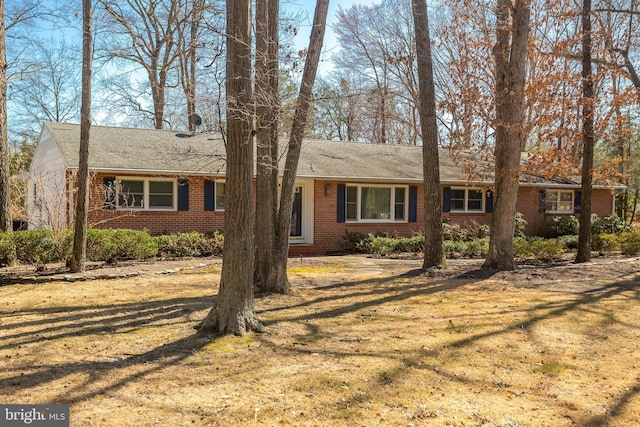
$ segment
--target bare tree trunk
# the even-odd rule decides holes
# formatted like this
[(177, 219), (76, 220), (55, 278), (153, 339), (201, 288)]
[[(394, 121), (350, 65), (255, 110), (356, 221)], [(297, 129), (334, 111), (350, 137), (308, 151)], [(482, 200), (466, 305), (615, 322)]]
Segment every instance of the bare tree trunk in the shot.
[(277, 204), (278, 154), (278, 118), (280, 105), (278, 87), (278, 40), (279, 0), (256, 0), (256, 92), (255, 96), (257, 121), (256, 137), (257, 141), (256, 200), (256, 257), (255, 284), (262, 291), (278, 291), (273, 259), (276, 243)]
[(154, 125), (155, 129), (163, 129), (164, 125), (164, 117), (165, 97), (164, 88), (155, 80), (151, 80), (151, 87), (154, 110)]
[(207, 333), (244, 335), (248, 330), (263, 331), (263, 327), (258, 318), (255, 310), (253, 290), (254, 242), (253, 205), (253, 157), (251, 51), (251, 0), (227, 0), (227, 59), (226, 63), (227, 123), (226, 147), (227, 155), (227, 197), (224, 222), (225, 244), (221, 281), (216, 303), (200, 326), (200, 332)]
[(583, 0), (582, 21), (582, 95), (583, 99), (582, 112), (583, 130), (582, 128), (583, 150), (582, 177), (582, 188), (579, 226), (579, 236), (577, 252), (575, 262), (579, 263), (591, 261), (591, 226), (592, 172), (594, 160), (594, 147), (595, 143), (594, 132), (594, 85), (592, 73), (591, 30), (591, 0)]
[(75, 272), (84, 271), (85, 267), (87, 235), (87, 223), (89, 199), (89, 193), (88, 189), (89, 183), (89, 149), (91, 118), (91, 88), (93, 53), (91, 0), (82, 0), (83, 16), (83, 51), (82, 84), (81, 127), (80, 137), (78, 183), (78, 191), (76, 199), (76, 205), (73, 249), (70, 264), (70, 271)]
[(496, 15), (496, 44), (493, 49), (496, 63), (496, 83), (495, 94), (496, 102), (495, 147), (495, 196), (494, 209), (491, 221), (491, 230), (489, 248), (484, 267), (502, 270), (512, 270), (516, 268), (513, 251), (513, 242), (515, 223), (515, 209), (519, 185), (520, 165), (520, 156), (525, 144), (525, 133), (523, 128), (526, 72), (526, 58), (528, 43), (530, 12), (528, 0), (515, 0), (514, 7), (510, 0), (497, 0)]
[[(191, 0), (190, 20), (189, 25), (184, 28), (180, 27), (178, 31), (181, 41), (181, 45), (187, 40), (186, 45), (181, 46), (179, 57), (180, 73), (180, 80), (186, 100), (188, 125), (188, 129), (191, 133), (196, 131), (196, 125), (190, 118), (196, 113), (197, 63), (197, 54), (198, 32), (205, 8), (204, 0)], [(186, 34), (188, 28), (188, 34)]]
[(439, 167), (438, 138), (436, 112), (435, 84), (434, 86), (429, 26), (426, 0), (412, 0), (412, 7), (416, 39), (416, 49), (418, 65), (419, 103), (420, 120), (423, 146), (423, 171), (424, 193), (425, 239), (423, 269), (445, 265), (443, 241)]
[(8, 137), (7, 124), (7, 70), (6, 47), (5, 16), (5, 4), (4, 0), (0, 0), (0, 231), (8, 232), (12, 232), (12, 224), (10, 212), (10, 178)]
[(312, 97), (312, 92), (318, 67), (326, 26), (329, 0), (317, 0), (307, 56), (304, 69), (290, 136), (287, 155), (283, 177), (276, 234), (276, 245), (274, 255), (274, 267), (276, 271), (276, 284), (270, 288), (284, 293), (290, 288), (286, 272), (291, 222), (291, 213), (293, 208), (294, 188), (303, 137), (306, 125), (309, 108)]

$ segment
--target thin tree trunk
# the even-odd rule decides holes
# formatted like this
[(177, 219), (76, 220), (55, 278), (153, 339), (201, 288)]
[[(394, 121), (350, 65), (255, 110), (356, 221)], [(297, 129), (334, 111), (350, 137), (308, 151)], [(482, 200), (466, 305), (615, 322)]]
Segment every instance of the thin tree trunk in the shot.
[(592, 173), (594, 158), (594, 147), (595, 143), (594, 132), (594, 85), (592, 73), (591, 30), (591, 0), (583, 0), (582, 21), (582, 86), (583, 94), (582, 117), (583, 125), (582, 136), (583, 142), (582, 187), (580, 214), (579, 222), (580, 226), (577, 252), (575, 262), (579, 263), (591, 261), (591, 223)]
[(242, 335), (250, 330), (263, 331), (263, 327), (258, 319), (254, 304), (253, 286), (254, 246), (253, 195), (253, 149), (252, 114), (251, 43), (251, 0), (229, 0), (227, 4), (227, 59), (226, 63), (227, 123), (226, 145), (227, 157), (227, 179), (226, 183), (227, 195), (224, 220), (225, 244), (221, 281), (216, 303), (199, 326), (200, 333), (229, 334)]
[(420, 120), (423, 146), (423, 164), (425, 239), (423, 269), (445, 265), (443, 241), (439, 167), (435, 89), (433, 74), (430, 36), (426, 0), (412, 0), (412, 7), (416, 39), (416, 48), (418, 64), (419, 103)]
[(5, 16), (5, 4), (4, 0), (0, 0), (0, 231), (8, 232), (12, 232), (12, 224), (10, 212), (10, 177), (8, 136), (7, 125), (7, 106), (6, 102), (7, 92), (7, 70), (6, 47)]
[(496, 44), (493, 49), (496, 63), (496, 86), (495, 91), (496, 103), (495, 158), (495, 196), (494, 209), (491, 219), (491, 230), (488, 254), (484, 263), (484, 267), (502, 270), (512, 270), (516, 268), (513, 251), (513, 243), (517, 195), (519, 186), (520, 164), (520, 156), (525, 144), (525, 133), (523, 128), (526, 72), (526, 58), (528, 43), (530, 11), (528, 0), (515, 0), (515, 6), (508, 0), (498, 0), (496, 11)]
[(317, 0), (307, 56), (304, 69), (290, 136), (282, 183), (276, 238), (276, 244), (274, 256), (274, 264), (276, 271), (276, 284), (275, 289), (280, 292), (285, 292), (290, 288), (286, 272), (291, 222), (291, 214), (293, 206), (295, 180), (304, 132), (306, 126), (309, 108), (312, 97), (312, 92), (319, 63), (326, 25), (329, 0)]
[(278, 290), (273, 259), (276, 243), (277, 204), (278, 154), (278, 135), (277, 131), (279, 111), (278, 74), (278, 22), (279, 4), (278, 0), (256, 0), (256, 112), (257, 120), (256, 138), (257, 142), (256, 199), (256, 260), (255, 283), (259, 290), (269, 292)]
[(92, 17), (91, 0), (82, 0), (83, 16), (83, 51), (82, 84), (81, 125), (80, 137), (78, 183), (78, 191), (76, 199), (74, 238), (72, 257), (70, 261), (70, 271), (75, 272), (84, 271), (85, 267), (87, 235), (87, 223), (89, 199), (89, 193), (88, 189), (89, 183), (89, 149), (91, 118), (91, 88), (93, 49), (92, 30)]

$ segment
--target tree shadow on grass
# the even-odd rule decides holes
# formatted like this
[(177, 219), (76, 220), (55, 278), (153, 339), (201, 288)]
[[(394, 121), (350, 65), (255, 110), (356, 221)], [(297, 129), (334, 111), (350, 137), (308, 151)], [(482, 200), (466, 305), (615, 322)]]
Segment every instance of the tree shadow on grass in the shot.
[[(158, 346), (142, 353), (122, 357), (100, 354), (101, 358), (116, 360), (100, 361), (74, 362), (45, 365), (19, 366), (12, 369), (5, 368), (5, 373), (11, 373), (0, 380), (0, 390), (9, 397), (12, 390), (41, 387), (75, 374), (85, 374), (86, 378), (57, 397), (56, 403), (74, 404), (119, 389), (127, 384), (141, 379), (157, 370), (179, 363), (212, 341), (215, 337), (199, 335), (194, 334)], [(136, 303), (114, 304), (104, 306), (64, 307), (26, 310), (29, 314), (42, 315), (41, 320), (27, 322), (32, 331), (4, 335), (1, 349), (15, 349), (33, 344), (47, 345), (47, 343), (71, 337), (86, 337), (125, 333), (132, 328), (149, 326), (162, 327), (156, 324), (176, 321), (187, 322), (185, 317), (192, 313), (210, 308), (214, 302), (211, 297), (190, 297)], [(113, 377), (116, 370), (138, 366), (136, 372), (121, 378)], [(23, 326), (3, 324), (0, 329), (5, 332)], [(96, 388), (94, 384), (104, 384)]]
[[(34, 371), (23, 375), (18, 372), (11, 373), (9, 377), (0, 379), (0, 390), (7, 391), (39, 387), (74, 374), (85, 374), (86, 378), (58, 397), (61, 403), (77, 403), (120, 389), (170, 365), (179, 364), (209, 343), (213, 338), (194, 334), (156, 347), (144, 352), (116, 360), (62, 363), (42, 366), (21, 367), (21, 371)], [(190, 298), (173, 298), (158, 301), (78, 307), (63, 307), (28, 310), (35, 315), (43, 318), (26, 323), (33, 329), (30, 333), (18, 332), (4, 336), (3, 348), (50, 341), (85, 335), (123, 333), (128, 329), (160, 322), (177, 321), (191, 313), (211, 308), (213, 301), (211, 297), (194, 297)], [(321, 293), (318, 297), (301, 303), (261, 310), (262, 314), (300, 308), (307, 312), (265, 323), (300, 322), (313, 340), (325, 338), (326, 334), (319, 325), (309, 324), (310, 320), (331, 318), (391, 303), (403, 302), (415, 296), (444, 293), (467, 285), (476, 281), (462, 274), (447, 280), (420, 278), (411, 272), (397, 275), (337, 283), (318, 287), (315, 291)], [(526, 319), (504, 325), (494, 330), (471, 334), (449, 342), (448, 347), (466, 347), (490, 338), (516, 330), (529, 330), (539, 322), (555, 318), (572, 311), (584, 309), (594, 303), (637, 289), (637, 282), (631, 281), (611, 283), (564, 302), (545, 301), (529, 306)], [(476, 380), (443, 372), (436, 363), (426, 361), (433, 349), (399, 353), (378, 351), (370, 356), (393, 358), (403, 363), (396, 370), (387, 372), (371, 383), (373, 393), (377, 387), (381, 394), (390, 380), (407, 374), (406, 365), (430, 370), (447, 380), (470, 383)], [(584, 420), (584, 425), (600, 425), (611, 423), (640, 392), (640, 384), (620, 394), (609, 415)], [(332, 355), (363, 357), (362, 353), (339, 352), (327, 346), (323, 351)], [(299, 353), (319, 352), (316, 348), (311, 350), (290, 345), (285, 350)], [(116, 370), (137, 367), (133, 373), (120, 377), (115, 376)], [(4, 333), (11, 333), (20, 326), (2, 324), (0, 330)], [(345, 290), (338, 295), (321, 295), (324, 290)], [(269, 335), (260, 335), (259, 340), (269, 343)], [(359, 297), (369, 297), (363, 301), (348, 301)], [(399, 280), (401, 284), (390, 286), (389, 281)], [(637, 291), (632, 298), (638, 299)], [(331, 307), (322, 307), (326, 302)]]
[[(594, 288), (563, 301), (547, 300), (528, 306), (526, 317), (487, 331), (469, 334), (449, 342), (442, 348), (403, 351), (399, 353), (382, 349), (370, 351), (343, 351), (326, 344), (309, 347), (292, 344), (281, 348), (294, 354), (318, 354), (340, 358), (385, 358), (399, 361), (396, 369), (383, 373), (383, 381), (378, 381), (374, 378), (367, 382), (371, 386), (367, 393), (385, 393), (385, 387), (390, 379), (407, 375), (407, 367), (417, 367), (431, 371), (445, 381), (472, 384), (479, 380), (462, 375), (449, 373), (432, 360), (434, 352), (471, 347), (475, 344), (489, 342), (492, 338), (511, 333), (524, 331), (531, 341), (541, 341), (531, 331), (538, 324), (573, 313), (583, 312), (594, 313), (594, 304), (613, 299), (623, 298), (634, 301), (640, 301), (640, 275), (630, 280), (619, 280)], [(468, 274), (461, 274), (452, 279), (442, 281), (434, 280), (420, 281), (424, 276), (413, 270), (394, 278), (415, 279), (415, 282), (407, 282), (398, 286), (384, 286), (384, 282), (395, 279), (391, 277), (343, 283), (339, 287), (358, 289), (360, 285), (370, 284), (371, 289), (318, 298), (295, 305), (263, 311), (265, 312), (306, 307), (307, 313), (276, 320), (270, 323), (287, 322), (300, 323), (306, 331), (298, 337), (301, 342), (319, 343), (336, 338), (317, 324), (309, 322), (313, 320), (337, 317), (349, 313), (355, 313), (367, 308), (374, 308), (390, 302), (395, 303), (417, 296), (441, 293), (465, 286), (470, 282)], [(579, 425), (591, 426), (614, 425), (627, 407), (640, 397), (640, 380), (620, 391), (609, 406), (608, 414), (589, 417), (580, 417)], [(606, 324), (627, 328), (638, 328), (635, 324), (620, 319), (604, 306), (595, 311)], [(324, 308), (323, 304), (344, 299), (346, 303)], [(367, 300), (348, 303), (348, 298), (374, 296)], [(259, 338), (271, 345), (276, 346), (266, 335)], [(480, 277), (492, 277), (486, 271)]]

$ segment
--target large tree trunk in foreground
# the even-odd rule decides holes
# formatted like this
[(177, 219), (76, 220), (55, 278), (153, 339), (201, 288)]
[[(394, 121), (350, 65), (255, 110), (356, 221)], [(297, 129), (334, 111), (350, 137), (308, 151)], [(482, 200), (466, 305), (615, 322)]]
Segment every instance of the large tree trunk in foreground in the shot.
[(79, 155), (78, 190), (76, 203), (73, 251), (69, 269), (73, 272), (84, 271), (85, 267), (87, 236), (87, 224), (89, 197), (89, 147), (91, 120), (91, 88), (93, 49), (92, 30), (92, 19), (91, 0), (83, 0), (82, 4), (83, 14), (83, 50), (82, 85), (81, 126)]
[(420, 105), (419, 105), (421, 129), (423, 145), (423, 160), (425, 239), (423, 269), (427, 269), (435, 266), (443, 266), (445, 262), (443, 243), (442, 222), (437, 131), (435, 88), (434, 84), (427, 8), (425, 0), (412, 0), (412, 7), (416, 37), (416, 49), (418, 62), (419, 94)]
[(591, 261), (591, 210), (592, 188), (592, 172), (594, 160), (594, 147), (595, 143), (594, 132), (594, 85), (592, 73), (591, 34), (591, 0), (583, 0), (582, 23), (582, 69), (583, 103), (582, 107), (583, 137), (582, 191), (581, 196), (579, 238), (576, 259), (574, 259), (578, 263)]
[(276, 244), (277, 203), (278, 187), (278, 120), (280, 104), (278, 86), (278, 26), (279, 0), (256, 0), (256, 92), (255, 96), (257, 129), (256, 130), (257, 153), (256, 186), (256, 251), (255, 284), (261, 291), (280, 291), (274, 265), (274, 252)]
[(227, 170), (225, 216), (224, 221), (225, 243), (221, 282), (215, 305), (200, 325), (200, 333), (207, 333), (244, 335), (248, 330), (262, 331), (263, 327), (259, 321), (255, 311), (253, 289), (254, 244), (253, 203), (253, 154), (251, 56), (251, 0), (234, 0), (227, 2), (227, 59), (226, 63), (227, 121), (226, 147), (227, 155)]
[(489, 248), (484, 267), (502, 270), (515, 270), (513, 247), (517, 195), (519, 186), (520, 166), (520, 156), (525, 144), (524, 119), (524, 111), (526, 71), (526, 58), (528, 43), (530, 11), (528, 0), (515, 0), (513, 7), (510, 0), (498, 0), (496, 11), (497, 18), (496, 22), (497, 34), (494, 55), (496, 63), (496, 81), (495, 96), (496, 100), (495, 147), (495, 184), (494, 209), (491, 220), (491, 230)]

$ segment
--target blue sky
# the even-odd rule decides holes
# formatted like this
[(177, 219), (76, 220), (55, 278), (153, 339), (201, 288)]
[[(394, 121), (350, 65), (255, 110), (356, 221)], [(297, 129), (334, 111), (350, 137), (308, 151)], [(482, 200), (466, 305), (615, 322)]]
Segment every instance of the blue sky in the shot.
[[(295, 41), (297, 48), (302, 49), (308, 47), (310, 31), (314, 13), (316, 2), (315, 0), (281, 0), (280, 6), (293, 12), (302, 11), (306, 13), (306, 17), (300, 28)], [(328, 25), (326, 30), (322, 58), (328, 60), (332, 54), (336, 52), (337, 41), (332, 29), (336, 21), (336, 14), (340, 7), (345, 10), (355, 4), (372, 3), (371, 1), (355, 0), (329, 0), (329, 8), (327, 20)], [(321, 73), (323, 71), (321, 65)]]

